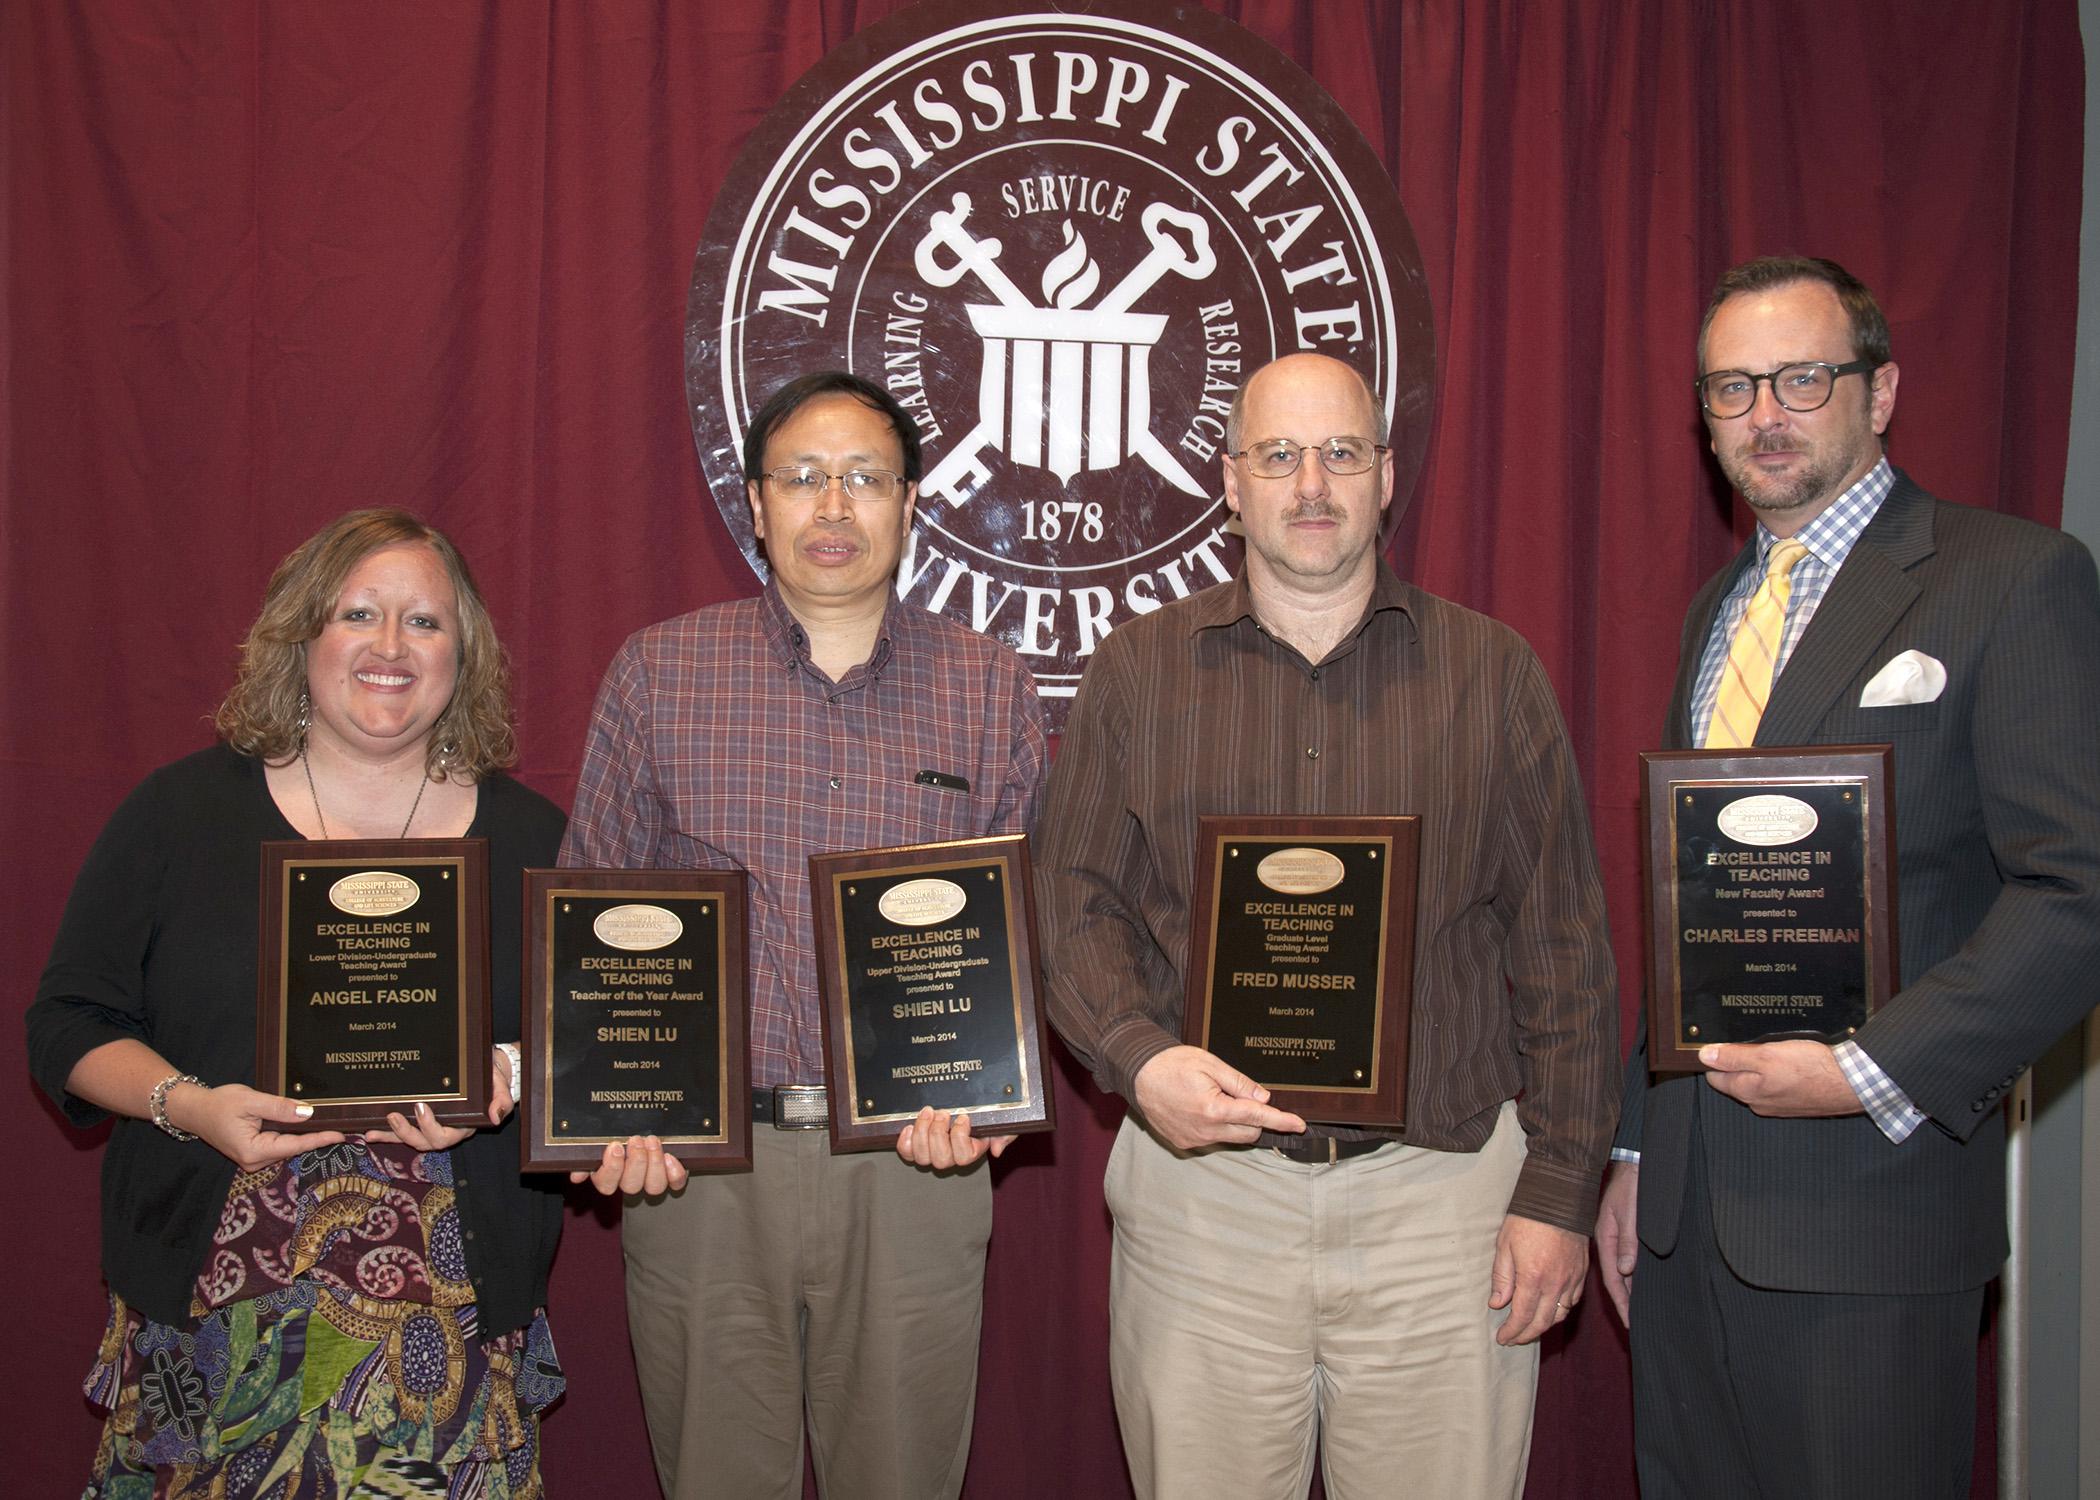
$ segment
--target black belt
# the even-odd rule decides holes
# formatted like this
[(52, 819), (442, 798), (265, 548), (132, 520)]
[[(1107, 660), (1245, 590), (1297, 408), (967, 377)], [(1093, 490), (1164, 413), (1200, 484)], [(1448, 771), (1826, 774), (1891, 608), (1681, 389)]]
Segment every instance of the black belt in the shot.
[(1382, 1136), (1348, 1140), (1330, 1136), (1303, 1136), (1292, 1140), (1289, 1144), (1270, 1148), (1287, 1159), (1302, 1164), (1330, 1164), (1370, 1153), (1392, 1142)]
[(776, 1129), (789, 1130), (823, 1129), (829, 1125), (826, 1087), (819, 1085), (779, 1085), (771, 1088), (753, 1088), (752, 1093), (753, 1118), (756, 1123), (773, 1125)]

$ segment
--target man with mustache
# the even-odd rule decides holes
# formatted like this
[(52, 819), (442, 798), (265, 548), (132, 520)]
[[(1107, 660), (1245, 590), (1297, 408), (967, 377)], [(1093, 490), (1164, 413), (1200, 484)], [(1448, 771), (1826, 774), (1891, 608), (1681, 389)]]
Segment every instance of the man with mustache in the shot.
[(1886, 322), (1870, 291), (1834, 261), (1787, 256), (1749, 261), (1720, 278), (1701, 330), (1697, 384), (1714, 455), (1758, 522), (1752, 541), (1692, 601), (1665, 736), (1672, 748), (1890, 744), (1900, 991), (1849, 1038), (1706, 1046), (1703, 1075), (1650, 1079), (1644, 1033), (1628, 1064), (1622, 1121), (1597, 1229), (1603, 1281), (1631, 1333), (1637, 1456), (1644, 1500), (1887, 1496), (1923, 1500), (1969, 1494), (1976, 1345), (1984, 1288), (2006, 1255), (2002, 1098), (2029, 1064), (2092, 1005), (2100, 938), (2100, 595), (2091, 554), (2057, 530), (1933, 498), (1883, 455), (1899, 382)]
[[(1049, 1014), (1102, 1085), (1130, 1102), (1105, 1181), (1114, 1227), (1110, 1371), (1133, 1480), (1146, 1500), (1230, 1494), (1255, 1500), (1303, 1496), (1317, 1455), (1331, 1495), (1518, 1496), (1524, 1481), (1540, 1335), (1566, 1318), (1585, 1284), (1588, 1228), (1614, 1117), (1616, 986), (1584, 797), (1551, 686), (1531, 650), (1509, 629), (1399, 581), (1377, 546), (1395, 483), (1382, 410), (1358, 372), (1324, 355), (1295, 354), (1256, 371), (1232, 403), (1221, 482), (1248, 544), (1238, 577), (1124, 625), (1105, 641), (1086, 670), (1050, 783), (1040, 861)], [(1198, 814), (1415, 815), (1422, 817), (1407, 1127), (1399, 1132), (1330, 1126), (1272, 1107), (1266, 1090), (1210, 1052), (1180, 1043)]]
[(806, 1409), (820, 1493), (849, 1500), (951, 1500), (960, 1491), (971, 1428), (991, 1200), (986, 1154), (999, 1155), (1010, 1138), (977, 1139), (965, 1118), (926, 1110), (900, 1134), (896, 1155), (830, 1153), (807, 859), (814, 854), (1023, 831), (1032, 826), (1045, 766), (1045, 739), (1033, 680), (1010, 648), (895, 598), (895, 572), (911, 524), (922, 460), (913, 422), (881, 386), (844, 371), (790, 381), (752, 415), (743, 451), (747, 493), (771, 574), (760, 597), (714, 606), (637, 632), (613, 659), (597, 700), (561, 863), (576, 867), (742, 869), (749, 875), (753, 1171), (692, 1179), (654, 1137), (609, 1146), (593, 1179), (600, 1191), (628, 1193), (622, 1224), (630, 1324), (653, 1453), (664, 1494), (674, 1500), (792, 1500), (800, 1495)]

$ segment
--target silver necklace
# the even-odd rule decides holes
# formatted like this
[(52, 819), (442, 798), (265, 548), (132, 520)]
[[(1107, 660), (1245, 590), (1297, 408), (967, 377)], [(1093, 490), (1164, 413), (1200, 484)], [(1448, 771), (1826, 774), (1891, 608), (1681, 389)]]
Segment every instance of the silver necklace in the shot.
[[(324, 840), (331, 837), (320, 804), (306, 749), (302, 746), (300, 756), (317, 820)], [(416, 796), (398, 837), (405, 839), (429, 782), (427, 772), (419, 784)]]

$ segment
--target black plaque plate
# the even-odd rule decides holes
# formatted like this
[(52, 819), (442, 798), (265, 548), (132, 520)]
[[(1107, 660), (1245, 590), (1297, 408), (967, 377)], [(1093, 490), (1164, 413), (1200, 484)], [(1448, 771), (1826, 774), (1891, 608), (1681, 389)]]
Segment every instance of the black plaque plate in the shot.
[(811, 857), (810, 864), (833, 1150), (887, 1150), (922, 1107), (965, 1111), (979, 1136), (1052, 1129), (1055, 1115), (1048, 1080), (1047, 1036), (1040, 1020), (1033, 886), (1026, 837), (1019, 834)]
[(1409, 817), (1201, 817), (1199, 825), (1183, 1039), (1216, 1055), (1267, 1088), (1274, 1105), (1317, 1121), (1397, 1127), (1404, 1123), (1420, 819)]
[(262, 844), (256, 1087), (315, 1106), (313, 1116), (288, 1130), (385, 1128), (387, 1113), (426, 1101), (441, 1124), (486, 1126), (492, 1084), (487, 922), (487, 844), (483, 839), (272, 841)]
[(1643, 799), (1647, 888), (1649, 1063), (1657, 1073), (1699, 1071), (1698, 1050), (1706, 1044), (1806, 1038), (1835, 1043), (1848, 1038), (1896, 988), (1893, 834), (1887, 790), (1892, 750), (1884, 745), (1797, 749), (1744, 749), (1644, 753)]
[(638, 1135), (654, 1135), (693, 1172), (750, 1169), (751, 1098), (748, 1077), (747, 927), (746, 876), (742, 871), (650, 870), (527, 870), (524, 1031), (527, 1083), (523, 1101), (522, 1164), (525, 1171), (567, 1171), (596, 1167), (606, 1145)]

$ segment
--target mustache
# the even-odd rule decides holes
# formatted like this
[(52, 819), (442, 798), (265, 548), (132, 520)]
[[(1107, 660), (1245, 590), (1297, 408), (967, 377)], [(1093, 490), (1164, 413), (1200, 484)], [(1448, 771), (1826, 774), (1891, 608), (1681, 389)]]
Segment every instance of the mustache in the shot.
[(1289, 523), (1307, 520), (1345, 520), (1347, 514), (1344, 508), (1334, 503), (1331, 498), (1298, 501), (1285, 515), (1284, 520)]
[(1768, 432), (1760, 432), (1753, 437), (1750, 444), (1750, 451), (1760, 453), (1783, 452), (1796, 451), (1797, 447), (1788, 435)]

